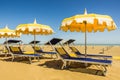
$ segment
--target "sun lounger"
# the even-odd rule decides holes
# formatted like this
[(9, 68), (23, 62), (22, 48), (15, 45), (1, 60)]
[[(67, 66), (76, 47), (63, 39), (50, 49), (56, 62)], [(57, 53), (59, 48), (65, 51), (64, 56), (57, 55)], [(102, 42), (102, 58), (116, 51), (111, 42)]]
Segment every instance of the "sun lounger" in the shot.
[[(107, 58), (111, 59), (113, 57), (108, 55), (95, 54), (86, 54), (87, 57), (91, 57), (102, 58), (109, 59)], [(77, 54), (75, 55), (81, 56), (85, 56), (85, 54), (82, 54), (77, 48), (73, 47), (69, 47), (72, 51), (73, 52)]]
[(18, 42), (19, 46), (22, 42), (21, 40), (17, 40), (11, 39), (9, 40), (8, 40), (3, 43), (4, 45), (4, 50), (1, 51), (6, 54), (4, 55), (6, 56), (10, 54), (10, 53), (9, 49), (5, 47), (8, 47), (8, 45), (13, 44), (17, 44)]
[(55, 54), (55, 52), (51, 52), (43, 51), (41, 47), (37, 45), (34, 46), (33, 44), (35, 44), (33, 43), (37, 44), (41, 41), (32, 41), (28, 44), (32, 44), (32, 48), (34, 49), (36, 53), (44, 53), (51, 54)]
[[(72, 44), (73, 44), (75, 40), (73, 39), (69, 39), (69, 40), (63, 43), (63, 45), (67, 44), (72, 51), (73, 52), (77, 54), (75, 55), (81, 56), (79, 57), (84, 56), (86, 55), (84, 54), (83, 54), (76, 48), (72, 46), (69, 45)], [(110, 59), (113, 57), (108, 55), (95, 54), (88, 54), (85, 56), (90, 57), (99, 58)]]
[[(106, 67), (110, 65), (111, 65), (112, 61), (110, 60), (103, 60), (88, 58), (79, 58), (76, 56), (77, 55), (72, 53), (72, 55), (68, 55), (70, 54), (62, 47), (58, 47), (56, 48), (55, 49), (55, 50), (59, 56), (59, 57), (63, 62), (63, 64), (61, 68), (62, 69), (66, 68), (68, 64), (66, 63), (69, 62), (77, 62), (89, 64), (95, 65), (101, 69), (103, 73), (104, 76), (107, 71), (107, 68)], [(97, 74), (97, 73), (96, 72), (96, 74)]]
[[(40, 46), (33, 46), (35, 45), (32, 46), (36, 53), (37, 52), (38, 53), (51, 54), (51, 55), (56, 54), (56, 52), (52, 52), (44, 51), (43, 50)], [(44, 44), (45, 45), (50, 45), (53, 49), (53, 45), (55, 45), (59, 43), (62, 39), (56, 38), (54, 38)]]
[(31, 64), (32, 62), (31, 58), (38, 58), (38, 60), (39, 62), (39, 58), (42, 56), (40, 54), (36, 54), (33, 52), (24, 52), (26, 51), (23, 52), (20, 48), (20, 47), (9, 46), (9, 49), (11, 53), (12, 57), (12, 62), (15, 58), (16, 57), (25, 57), (29, 59), (29, 63)]

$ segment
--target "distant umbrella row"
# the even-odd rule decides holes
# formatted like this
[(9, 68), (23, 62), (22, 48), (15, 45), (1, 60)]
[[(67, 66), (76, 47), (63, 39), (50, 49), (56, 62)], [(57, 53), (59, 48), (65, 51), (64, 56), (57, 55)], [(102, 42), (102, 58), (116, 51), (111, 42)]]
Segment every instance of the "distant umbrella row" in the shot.
[[(20, 37), (21, 34), (30, 34), (34, 35), (34, 40), (36, 40), (35, 35), (48, 35), (54, 33), (53, 29), (49, 26), (48, 25), (38, 24), (37, 25), (36, 18), (34, 22), (35, 23), (27, 24), (21, 24), (17, 26), (15, 30), (13, 30), (9, 29), (6, 25), (6, 27), (2, 29), (0, 29), (0, 38), (2, 38), (2, 37), (6, 39), (7, 42), (7, 38), (12, 37), (12, 38), (15, 37)], [(35, 47), (35, 42), (34, 45)]]
[(49, 26), (48, 25), (38, 24), (37, 23), (35, 19), (34, 23), (28, 24), (21, 24), (17, 26), (15, 30), (13, 30), (9, 29), (6, 25), (5, 28), (0, 29), (0, 38), (6, 38), (13, 37), (11, 38), (16, 37), (20, 37), (21, 33), (23, 34), (27, 34), (38, 35), (48, 35), (54, 33), (53, 29)]

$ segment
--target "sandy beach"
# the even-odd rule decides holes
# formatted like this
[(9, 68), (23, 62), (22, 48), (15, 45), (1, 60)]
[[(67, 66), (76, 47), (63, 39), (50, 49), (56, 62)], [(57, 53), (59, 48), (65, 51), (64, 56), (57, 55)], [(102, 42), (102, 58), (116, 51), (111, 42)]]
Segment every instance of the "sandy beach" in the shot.
[[(0, 0), (0, 11), (1, 9), (0, 18), (0, 80), (120, 80), (120, 22), (120, 9), (119, 11), (120, 5), (120, 0), (103, 0), (105, 1), (99, 0)], [(74, 46), (75, 48), (71, 47), (69, 46)], [(40, 47), (35, 46), (41, 46)]]
[[(96, 70), (94, 65), (86, 69), (87, 68), (81, 68), (80, 69), (79, 64), (76, 64), (77, 67), (74, 68), (75, 64), (73, 65), (72, 63), (71, 68), (65, 70), (61, 70), (60, 67), (61, 63), (62, 64), (60, 60), (56, 59), (52, 59), (51, 60), (50, 55), (43, 55), (45, 56), (41, 58), (39, 62), (37, 60), (33, 60), (33, 62), (32, 64), (28, 64), (28, 60), (15, 60), (13, 63), (10, 59), (10, 55), (9, 57), (0, 57), (0, 80), (67, 80), (65, 79), (72, 80), (119, 80), (120, 78), (119, 73), (120, 75), (120, 70), (119, 72), (120, 66), (120, 46), (106, 47), (108, 46), (88, 46), (88, 53), (97, 53), (102, 52), (103, 48), (105, 49), (104, 54), (107, 55), (112, 55), (113, 57), (112, 61), (112, 66), (109, 66), (108, 69), (106, 76), (95, 75), (95, 72)], [(77, 47), (83, 54), (84, 50), (84, 46), (74, 46)], [(32, 50), (30, 46), (28, 46), (24, 48), (27, 52), (29, 50), (33, 51)], [(51, 49), (47, 47), (42, 48), (47, 51), (47, 50), (50, 51)]]

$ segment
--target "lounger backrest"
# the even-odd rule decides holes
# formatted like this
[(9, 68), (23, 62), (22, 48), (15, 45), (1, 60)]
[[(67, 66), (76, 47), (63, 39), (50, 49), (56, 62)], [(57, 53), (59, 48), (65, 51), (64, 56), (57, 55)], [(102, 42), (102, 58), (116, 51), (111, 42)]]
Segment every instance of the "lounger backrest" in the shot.
[(6, 45), (5, 48), (3, 51), (3, 53), (9, 53), (9, 51)]
[(4, 53), (8, 53), (8, 50), (6, 49), (2, 51)]
[(70, 58), (70, 57), (66, 52), (65, 50), (64, 52), (64, 49), (60, 47), (54, 49), (58, 52), (56, 53), (60, 53), (58, 54), (63, 58)]
[(34, 46), (32, 47), (36, 50), (40, 50), (42, 49), (38, 46)]
[(35, 51), (38, 52), (42, 52), (44, 51), (40, 48), (42, 47), (36, 46), (32, 46)]
[(22, 50), (21, 52), (20, 47), (17, 47), (9, 46), (10, 50), (13, 54), (22, 54)]
[(59, 47), (58, 49), (57, 47), (57, 52), (61, 54), (60, 55), (66, 58), (67, 55), (67, 58), (74, 57), (79, 57), (74, 53), (68, 53), (63, 47)]
[(70, 49), (78, 55), (82, 54), (78, 51), (78, 49), (74, 47), (70, 47)]
[(74, 47), (70, 47), (73, 52), (78, 52), (78, 50)]

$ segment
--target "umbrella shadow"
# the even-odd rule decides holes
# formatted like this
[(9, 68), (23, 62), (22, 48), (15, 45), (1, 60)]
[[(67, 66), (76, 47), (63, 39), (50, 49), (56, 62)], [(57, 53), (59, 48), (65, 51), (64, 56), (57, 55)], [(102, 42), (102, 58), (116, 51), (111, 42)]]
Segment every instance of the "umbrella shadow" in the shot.
[[(102, 71), (90, 68), (88, 67), (92, 65), (90, 63), (87, 67), (84, 63), (73, 62), (75, 63), (71, 63), (67, 68), (63, 69), (66, 70), (74, 72), (78, 72), (85, 73), (89, 74), (96, 75), (97, 72), (97, 75), (101, 76), (102, 75)], [(59, 70), (61, 70), (61, 67), (63, 63), (61, 60), (53, 60), (49, 61), (44, 62), (46, 63), (40, 64), (37, 66), (42, 66), (46, 68), (51, 68)]]

